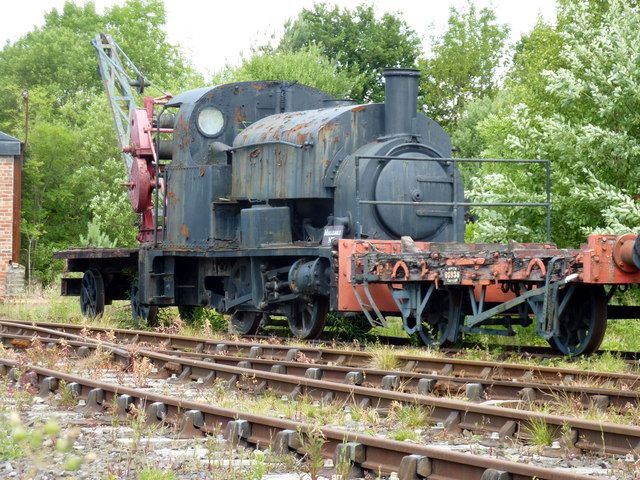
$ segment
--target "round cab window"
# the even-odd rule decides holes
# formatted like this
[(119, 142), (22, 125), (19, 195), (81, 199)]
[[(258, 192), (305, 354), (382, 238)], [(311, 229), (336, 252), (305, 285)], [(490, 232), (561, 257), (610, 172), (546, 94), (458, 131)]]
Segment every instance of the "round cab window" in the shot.
[(222, 130), (224, 126), (224, 117), (222, 112), (218, 109), (214, 107), (208, 107), (200, 111), (197, 122), (198, 123), (198, 127), (203, 134), (207, 136), (217, 136)]

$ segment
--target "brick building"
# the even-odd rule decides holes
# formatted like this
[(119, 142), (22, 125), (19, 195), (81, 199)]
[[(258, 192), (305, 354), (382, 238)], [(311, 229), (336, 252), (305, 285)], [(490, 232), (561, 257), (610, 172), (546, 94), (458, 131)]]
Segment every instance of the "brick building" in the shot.
[(24, 268), (19, 265), (20, 243), (20, 203), (22, 160), (22, 147), (20, 141), (10, 136), (0, 132), (0, 299), (21, 293), (24, 289)]

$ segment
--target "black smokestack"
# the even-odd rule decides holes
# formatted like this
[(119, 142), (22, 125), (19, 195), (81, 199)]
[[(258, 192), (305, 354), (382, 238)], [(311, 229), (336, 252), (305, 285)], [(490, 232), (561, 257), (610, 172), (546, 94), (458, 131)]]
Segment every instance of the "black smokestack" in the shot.
[(417, 100), (420, 71), (413, 69), (386, 69), (383, 74), (385, 81), (385, 127), (386, 135), (407, 134), (411, 134), (415, 133), (415, 121), (417, 114)]

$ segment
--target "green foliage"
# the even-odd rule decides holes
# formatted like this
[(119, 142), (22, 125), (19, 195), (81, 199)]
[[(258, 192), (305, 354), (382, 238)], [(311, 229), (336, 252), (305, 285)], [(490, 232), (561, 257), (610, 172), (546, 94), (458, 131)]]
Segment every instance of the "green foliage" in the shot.
[[(603, 5), (599, 2), (562, 2), (557, 27), (539, 22), (532, 33), (523, 39), (516, 50), (513, 69), (506, 83), (505, 102), (476, 125), (484, 157), (545, 158), (552, 160), (554, 217), (553, 239), (560, 245), (577, 245), (590, 232), (620, 233), (637, 230), (640, 225), (638, 202), (640, 167), (640, 118), (636, 114), (640, 105), (637, 89), (640, 78), (636, 47), (640, 38), (640, 15), (636, 5), (616, 0)], [(531, 214), (480, 214), (471, 236), (471, 240), (533, 240), (536, 233), (543, 231), (543, 216)], [(474, 185), (469, 195), (472, 199), (501, 197), (507, 181), (501, 177), (508, 176), (509, 188), (525, 198), (539, 199), (545, 181), (528, 168), (516, 173), (503, 166), (481, 172), (496, 174), (481, 185)]]
[(319, 426), (314, 426), (310, 431), (303, 433), (300, 429), (297, 434), (302, 438), (305, 455), (305, 460), (307, 468), (312, 480), (316, 480), (324, 463), (323, 450), (326, 442), (326, 438)]
[[(46, 14), (44, 25), (33, 30), (16, 41), (5, 45), (0, 52), (0, 130), (24, 139), (25, 103), (22, 97), (23, 88), (29, 90), (29, 132), (23, 176), (22, 230), (23, 260), (30, 278), (49, 283), (61, 269), (62, 262), (52, 260), (52, 252), (71, 246), (77, 246), (81, 234), (85, 239), (95, 234), (97, 223), (115, 245), (128, 246), (135, 244), (135, 216), (131, 210), (122, 184), (126, 176), (115, 140), (113, 124), (101, 81), (96, 72), (96, 54), (89, 41), (99, 32), (110, 33), (147, 77), (161, 88), (179, 90), (201, 84), (202, 79), (182, 56), (177, 48), (169, 43), (164, 30), (165, 14), (164, 4), (159, 0), (129, 0), (125, 3), (108, 8), (99, 14), (92, 2), (80, 5), (67, 1), (61, 10), (55, 9)], [(87, 224), (94, 232), (87, 232)]]
[(26, 430), (22, 429), (20, 432), (17, 426), (11, 427), (4, 416), (0, 416), (0, 461), (7, 461), (22, 457), (26, 454), (25, 450), (21, 445), (21, 441), (26, 438)]
[[(477, 127), (480, 122), (500, 109), (502, 105), (507, 99), (505, 91), (497, 91), (494, 97), (488, 96), (484, 96), (476, 99), (468, 103), (458, 119), (456, 126), (451, 135), (453, 145), (458, 149), (458, 157), (463, 158), (478, 158), (486, 148), (486, 140), (480, 133)], [(472, 164), (469, 168), (473, 168)]]
[[(53, 448), (63, 455), (64, 469), (68, 471), (78, 470), (83, 463), (83, 459), (74, 455), (68, 455), (80, 431), (72, 429), (62, 432), (59, 423), (54, 420), (48, 420), (45, 424), (38, 423), (30, 427), (25, 426), (17, 413), (13, 412), (7, 417), (0, 415), (0, 461), (12, 460), (17, 458), (28, 457), (37, 469), (43, 468), (45, 458), (53, 457)], [(43, 446), (45, 438), (51, 439), (55, 447)], [(65, 448), (59, 448), (60, 443), (65, 443)]]
[(213, 84), (247, 81), (270, 80), (280, 80), (297, 81), (302, 84), (311, 86), (341, 98), (348, 96), (354, 87), (359, 77), (353, 77), (338, 69), (333, 61), (323, 55), (319, 47), (313, 45), (294, 51), (258, 52), (243, 60), (242, 64), (237, 68), (228, 68), (214, 77)]
[(228, 328), (228, 321), (224, 316), (216, 310), (212, 308), (197, 306), (199, 307), (193, 307), (191, 318), (187, 319), (182, 318), (188, 323), (191, 330), (199, 331), (204, 329), (205, 330), (213, 332), (227, 332)]
[(534, 419), (536, 418), (530, 420), (524, 429), (530, 437), (532, 444), (539, 447), (543, 447), (551, 445), (553, 438), (551, 427), (542, 419)]
[(496, 72), (503, 54), (508, 28), (497, 23), (494, 11), (489, 8), (483, 8), (479, 12), (473, 4), (469, 3), (466, 11), (460, 11), (452, 7), (450, 13), (447, 30), (442, 37), (434, 39), (433, 53), (430, 58), (420, 60), (419, 65), (422, 72), (421, 83), (422, 102), (427, 114), (446, 128), (455, 126), (465, 106), (474, 99), (494, 94), (497, 86)]
[(401, 441), (420, 442), (420, 434), (414, 430), (408, 429), (396, 429), (390, 433), (389, 437), (394, 440)]
[(350, 341), (363, 341), (367, 339), (367, 334), (372, 328), (365, 316), (348, 316), (340, 315), (330, 312), (327, 319), (330, 327), (331, 338), (337, 340)]
[(174, 473), (170, 471), (164, 471), (160, 469), (154, 468), (145, 468), (139, 472), (138, 476), (138, 480), (175, 480), (176, 477)]
[(382, 71), (388, 67), (414, 67), (419, 54), (420, 40), (417, 35), (398, 14), (385, 13), (380, 18), (376, 18), (373, 6), (364, 4), (357, 6), (352, 10), (320, 3), (314, 5), (312, 9), (303, 9), (296, 19), (286, 24), (284, 36), (276, 50), (281, 51), (299, 51), (316, 44), (326, 57), (335, 60), (338, 70), (347, 73), (357, 80), (350, 93), (352, 98), (359, 101), (382, 101), (384, 97), (384, 89), (381, 79)]
[(102, 85), (96, 75), (96, 56), (90, 41), (98, 32), (106, 32), (112, 35), (135, 64), (153, 80), (161, 85), (168, 83), (180, 84), (195, 80), (197, 76), (182, 57), (176, 47), (168, 43), (164, 26), (166, 18), (164, 4), (159, 0), (128, 0), (124, 5), (111, 7), (102, 14), (96, 12), (95, 4), (90, 2), (80, 6), (67, 0), (61, 11), (54, 9), (45, 15), (45, 26), (35, 29), (12, 44), (5, 46), (0, 53), (1, 76), (12, 79), (15, 85), (25, 88), (46, 87), (48, 94), (60, 104), (64, 104), (68, 96), (81, 92), (101, 93)]
[(110, 239), (106, 233), (102, 231), (102, 222), (98, 216), (94, 216), (92, 220), (89, 223), (87, 229), (87, 236), (80, 235), (79, 242), (79, 247), (109, 248), (114, 248), (118, 242)]

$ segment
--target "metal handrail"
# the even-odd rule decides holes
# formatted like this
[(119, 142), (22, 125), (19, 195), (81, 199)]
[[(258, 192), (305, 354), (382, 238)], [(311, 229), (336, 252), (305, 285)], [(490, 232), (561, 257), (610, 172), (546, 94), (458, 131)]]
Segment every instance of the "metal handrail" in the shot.
[[(544, 207), (546, 211), (546, 240), (551, 241), (551, 166), (549, 160), (537, 159), (487, 159), (465, 158), (426, 158), (372, 155), (357, 155), (355, 159), (355, 191), (357, 208), (355, 222), (355, 236), (359, 239), (362, 233), (361, 216), (361, 205), (401, 205), (424, 206), (449, 206), (453, 207), (451, 214), (454, 227), (454, 236), (453, 241), (457, 241), (457, 230), (455, 226), (460, 207), (474, 207), (487, 208), (512, 206), (513, 207)], [(453, 178), (453, 201), (449, 202), (380, 201), (376, 200), (360, 200), (360, 159), (375, 160), (386, 162), (393, 160), (410, 161), (425, 161), (452, 164), (455, 170), (458, 163), (498, 163), (521, 164), (541, 164), (545, 165), (546, 185), (546, 202), (459, 202), (455, 200), (457, 188), (459, 185), (456, 174)]]

